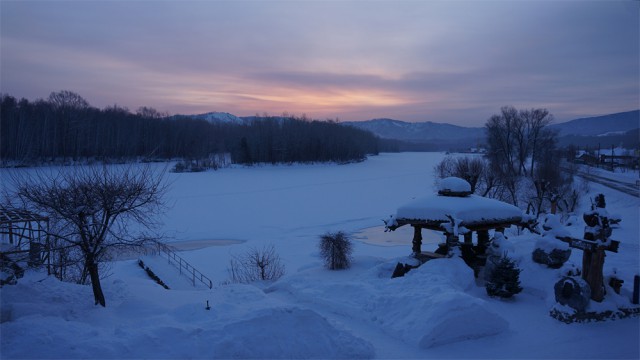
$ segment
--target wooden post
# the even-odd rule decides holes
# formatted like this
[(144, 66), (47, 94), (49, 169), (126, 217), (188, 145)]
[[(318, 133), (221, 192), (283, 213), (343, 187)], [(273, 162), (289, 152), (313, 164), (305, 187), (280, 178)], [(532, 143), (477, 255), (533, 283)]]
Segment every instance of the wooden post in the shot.
[(473, 233), (470, 231), (464, 234), (464, 244), (467, 245), (472, 245), (472, 243)]
[(582, 278), (591, 286), (591, 299), (600, 303), (604, 298), (605, 288), (604, 290), (603, 268), (605, 256), (604, 248), (597, 247), (594, 251), (588, 250), (583, 250), (583, 255)]
[(421, 233), (421, 229), (422, 228), (417, 225), (412, 225), (414, 229), (414, 236), (412, 242), (412, 250), (415, 255), (421, 254), (422, 237)]
[(488, 246), (489, 240), (489, 234), (488, 230), (478, 230), (477, 233), (478, 242), (477, 251), (478, 249), (477, 254), (485, 254)]

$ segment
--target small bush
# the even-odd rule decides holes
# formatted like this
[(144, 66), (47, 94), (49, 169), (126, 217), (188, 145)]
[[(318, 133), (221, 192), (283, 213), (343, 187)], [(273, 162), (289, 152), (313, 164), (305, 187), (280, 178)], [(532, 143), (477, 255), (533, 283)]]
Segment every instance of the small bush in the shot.
[(490, 260), (495, 262), (494, 263), (490, 271), (486, 284), (486, 290), (488, 295), (494, 297), (509, 298), (522, 291), (520, 284), (519, 275), (521, 271), (516, 265), (515, 261), (505, 255), (498, 258), (494, 257)]
[(261, 280), (264, 281), (271, 281), (276, 280), (283, 276), (285, 272), (285, 267), (281, 262), (278, 254), (276, 253), (273, 245), (267, 245), (261, 249), (253, 248), (249, 250), (245, 253), (240, 255), (233, 255), (228, 270), (231, 277), (231, 282), (236, 283), (249, 283)]
[(351, 264), (352, 244), (350, 239), (344, 232), (338, 232), (336, 233), (328, 233), (320, 237), (320, 252), (326, 267), (332, 270), (349, 268)]

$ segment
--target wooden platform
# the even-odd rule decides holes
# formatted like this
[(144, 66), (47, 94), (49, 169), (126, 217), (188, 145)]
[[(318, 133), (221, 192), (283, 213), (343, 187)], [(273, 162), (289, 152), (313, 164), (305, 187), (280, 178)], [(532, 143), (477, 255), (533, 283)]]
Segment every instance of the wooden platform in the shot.
[(447, 256), (445, 255), (438, 254), (434, 252), (425, 251), (414, 255), (420, 262), (422, 264), (430, 260), (436, 259), (447, 258)]

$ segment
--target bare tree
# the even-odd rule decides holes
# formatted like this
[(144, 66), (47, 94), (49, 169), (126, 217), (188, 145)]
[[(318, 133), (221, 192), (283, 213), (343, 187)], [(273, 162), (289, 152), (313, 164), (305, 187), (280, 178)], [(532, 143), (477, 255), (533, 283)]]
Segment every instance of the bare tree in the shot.
[[(541, 209), (545, 199), (553, 194), (557, 194), (559, 185), (561, 181), (560, 170), (556, 155), (556, 133), (546, 128), (553, 119), (546, 109), (535, 109), (518, 111), (513, 107), (508, 106), (501, 108), (501, 114), (491, 116), (485, 126), (487, 136), (488, 150), (487, 156), (491, 164), (491, 170), (497, 181), (497, 189), (493, 195), (516, 206), (523, 201), (530, 203), (529, 199), (523, 199), (520, 188), (529, 184), (524, 177), (530, 177), (534, 186), (536, 202), (535, 209)], [(526, 169), (529, 161), (530, 167)]]
[(557, 137), (557, 135), (546, 127), (554, 120), (553, 115), (550, 115), (547, 109), (532, 109), (519, 112), (526, 123), (527, 127), (527, 131), (528, 145), (530, 149), (531, 159), (529, 172), (529, 176), (533, 176), (535, 166), (540, 155), (540, 151), (544, 148), (543, 143), (551, 138)]
[(285, 272), (285, 267), (281, 262), (278, 254), (276, 253), (273, 245), (265, 245), (262, 249), (254, 248), (249, 249), (246, 253), (239, 255), (233, 255), (230, 261), (230, 265), (228, 269), (231, 276), (231, 281), (237, 283), (249, 283), (260, 280), (265, 281), (276, 280), (283, 276)]
[[(162, 199), (167, 187), (163, 179), (164, 170), (156, 171), (149, 167), (124, 167), (104, 165), (100, 166), (63, 169), (56, 173), (40, 170), (34, 175), (13, 176), (13, 193), (11, 197), (20, 201), (23, 207), (48, 215), (52, 224), (51, 236), (80, 254), (82, 270), (81, 279), (88, 276), (91, 282), (95, 300), (95, 304), (106, 305), (105, 297), (100, 284), (99, 264), (116, 251), (144, 246), (148, 242), (156, 241), (158, 237), (149, 235), (149, 231), (156, 225), (155, 219), (164, 205)], [(140, 230), (130, 231), (129, 224), (134, 222)]]
[(50, 93), (48, 100), (53, 105), (55, 109), (85, 109), (89, 107), (89, 103), (80, 95), (71, 91), (66, 90), (62, 90), (62, 91)]
[(478, 193), (485, 197), (490, 192), (495, 185), (494, 178), (488, 170), (489, 164), (483, 157), (475, 156), (454, 157), (448, 156), (435, 166), (434, 173), (436, 177), (440, 179), (453, 176), (461, 178), (470, 183), (472, 193)]

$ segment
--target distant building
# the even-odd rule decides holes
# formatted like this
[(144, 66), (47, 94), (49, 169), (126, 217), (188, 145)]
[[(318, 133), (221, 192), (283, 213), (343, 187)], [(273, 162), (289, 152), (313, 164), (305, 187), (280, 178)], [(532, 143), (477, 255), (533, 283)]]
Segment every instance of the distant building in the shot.
[(584, 152), (580, 153), (575, 159), (576, 163), (588, 165), (593, 166), (597, 166), (600, 162), (600, 160), (595, 156), (591, 154)]

